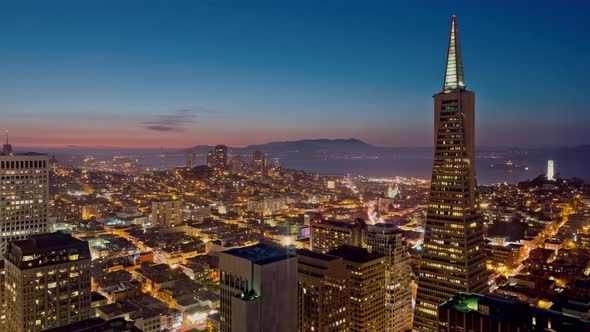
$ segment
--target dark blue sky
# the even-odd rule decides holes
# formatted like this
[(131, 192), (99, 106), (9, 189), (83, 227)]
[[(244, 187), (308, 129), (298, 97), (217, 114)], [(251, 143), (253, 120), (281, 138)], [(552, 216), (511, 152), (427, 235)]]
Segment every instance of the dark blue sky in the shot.
[(467, 88), (477, 93), (477, 137), (479, 145), (524, 146), (570, 146), (590, 143), (588, 99), (590, 95), (590, 21), (587, 16), (590, 8), (586, 1), (567, 1), (567, 7), (556, 1), (258, 1), (143, 1), (49, 1), (0, 3), (0, 127), (9, 129), (14, 145), (57, 145), (184, 146), (221, 143), (239, 145), (300, 138), (357, 138), (382, 146), (425, 146), (432, 143), (433, 95), (441, 90), (451, 14), (457, 14)]

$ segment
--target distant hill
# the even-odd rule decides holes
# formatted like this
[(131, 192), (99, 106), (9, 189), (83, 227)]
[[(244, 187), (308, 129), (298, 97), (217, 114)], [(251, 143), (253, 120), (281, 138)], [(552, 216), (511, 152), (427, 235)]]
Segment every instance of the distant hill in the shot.
[[(381, 147), (375, 146), (354, 138), (348, 139), (310, 139), (291, 141), (273, 142), (257, 145), (251, 145), (244, 147), (227, 147), (232, 154), (238, 154), (248, 156), (257, 150), (264, 151), (268, 156), (278, 157), (317, 158), (328, 157), (332, 158), (358, 156), (369, 157), (396, 154), (414, 154), (431, 153), (432, 148), (403, 148)], [(193, 148), (198, 153), (205, 153), (215, 147), (200, 145)]]

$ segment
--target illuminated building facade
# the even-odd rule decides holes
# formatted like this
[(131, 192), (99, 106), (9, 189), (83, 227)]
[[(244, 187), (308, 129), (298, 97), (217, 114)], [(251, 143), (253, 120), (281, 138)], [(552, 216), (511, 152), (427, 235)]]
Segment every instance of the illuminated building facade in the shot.
[(348, 273), (343, 258), (302, 249), (297, 251), (298, 265), (298, 293), (297, 297), (298, 331), (315, 331), (319, 332), (348, 331), (349, 320), (347, 306), (349, 300)]
[(385, 331), (386, 324), (385, 299), (385, 257), (375, 252), (371, 253), (364, 248), (345, 245), (329, 252), (329, 254), (343, 258), (348, 273), (349, 299), (346, 310), (348, 311), (350, 322), (348, 325), (350, 331), (356, 332)]
[(347, 245), (363, 247), (365, 243), (366, 229), (366, 223), (361, 219), (346, 221), (324, 220), (320, 218), (315, 218), (311, 220), (311, 228), (310, 241), (312, 250), (317, 252), (326, 253), (343, 245)]
[(9, 241), (25, 239), (28, 235), (48, 232), (48, 199), (49, 195), (48, 188), (48, 156), (34, 153), (18, 154), (13, 154), (11, 146), (5, 143), (3, 151), (0, 155), (0, 249), (2, 253), (6, 250)]
[(265, 154), (261, 151), (255, 151), (253, 155), (253, 159), (252, 163), (254, 175), (254, 177), (258, 179), (262, 179), (266, 177), (266, 175), (267, 171)]
[(17, 331), (34, 332), (57, 327), (90, 318), (93, 311), (91, 307), (90, 265), (91, 257), (88, 243), (74, 238), (69, 235), (61, 233), (31, 235), (27, 239), (10, 243), (5, 259), (6, 289), (6, 300), (9, 304), (6, 309), (6, 331)]
[(278, 331), (293, 332), (297, 331), (297, 256), (290, 254), (286, 248), (264, 242), (251, 246), (232, 249), (224, 251), (219, 254), (220, 282), (220, 332), (233, 332), (238, 331), (249, 332)]
[(194, 150), (191, 148), (190, 148), (186, 150), (186, 160), (185, 167), (188, 168), (192, 168), (196, 167), (196, 156)]
[(378, 253), (384, 256), (386, 265), (385, 274), (386, 315), (387, 315), (385, 331), (403, 332), (411, 329), (412, 306), (410, 257), (408, 254), (402, 231), (390, 224), (382, 223), (368, 226), (366, 244), (369, 251), (374, 253)]
[(434, 331), (438, 329), (437, 315), (438, 305), (460, 292), (471, 292), (484, 293), (488, 292), (483, 233), (483, 222), (476, 195), (474, 120), (475, 96), (473, 92), (467, 91), (465, 87), (456, 20), (453, 15), (451, 26), (443, 92), (434, 95), (435, 131), (435, 151), (424, 240), (413, 327), (414, 331)]
[(207, 157), (207, 166), (220, 170), (225, 170), (228, 166), (228, 151), (227, 146), (223, 145), (217, 145), (213, 150), (208, 152)]
[(253, 199), (247, 201), (247, 210), (259, 213), (263, 213), (265, 215), (269, 215), (277, 211), (285, 209), (287, 206), (287, 199), (283, 197), (274, 197), (276, 198)]
[(181, 225), (184, 223), (183, 214), (183, 208), (181, 200), (173, 200), (171, 201), (158, 201), (152, 202), (152, 227), (171, 227)]
[(552, 160), (548, 160), (547, 163), (547, 180), (551, 181), (555, 180), (555, 174), (554, 165), (554, 161)]

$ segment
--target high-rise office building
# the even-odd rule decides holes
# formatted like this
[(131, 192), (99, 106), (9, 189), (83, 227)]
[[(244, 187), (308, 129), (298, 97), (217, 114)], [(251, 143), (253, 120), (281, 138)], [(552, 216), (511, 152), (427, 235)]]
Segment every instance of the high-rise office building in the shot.
[[(350, 320), (348, 325), (349, 331), (356, 332), (381, 331), (385, 331), (386, 324), (385, 301), (385, 257), (376, 252), (370, 253), (367, 249), (353, 246), (343, 245), (337, 249), (330, 251), (329, 254), (343, 258), (348, 273), (349, 299), (347, 309)], [(336, 329), (336, 331), (341, 331), (341, 329)]]
[(385, 331), (402, 332), (411, 329), (412, 306), (411, 273), (410, 260), (402, 231), (390, 224), (381, 223), (368, 226), (366, 242), (367, 248), (370, 252), (378, 253), (384, 256), (386, 265), (385, 274), (386, 315), (387, 315)]
[(6, 331), (19, 331), (34, 332), (57, 327), (90, 318), (92, 310), (91, 305), (90, 266), (91, 257), (88, 243), (62, 233), (31, 235), (25, 240), (10, 242), (5, 259), (6, 289)]
[(319, 332), (344, 331), (348, 330), (349, 319), (347, 307), (349, 299), (348, 278), (348, 273), (343, 258), (302, 249), (297, 251), (298, 265), (298, 311), (298, 331), (315, 331)]
[(297, 257), (289, 253), (288, 249), (263, 242), (258, 244), (246, 247), (227, 250), (219, 253), (220, 285), (220, 322), (221, 332), (254, 332), (277, 331), (293, 332), (297, 331)]
[(266, 177), (266, 160), (264, 152), (260, 151), (255, 151), (253, 154), (253, 159), (252, 164), (254, 175), (254, 177), (258, 179), (262, 179)]
[(183, 209), (182, 201), (178, 200), (173, 200), (169, 201), (156, 201), (152, 202), (152, 221), (151, 223), (152, 227), (171, 227), (180, 225), (184, 224)]
[(48, 159), (47, 155), (32, 153), (17, 154), (13, 153), (11, 145), (6, 142), (0, 155), (0, 252), (5, 252), (9, 241), (24, 239), (27, 235), (43, 233), (48, 231)]
[(547, 180), (551, 181), (555, 180), (555, 174), (554, 165), (554, 161), (552, 160), (548, 160), (547, 163)]
[(419, 276), (413, 327), (414, 331), (434, 331), (438, 329), (437, 315), (438, 305), (460, 292), (488, 293), (488, 275), (486, 270), (483, 234), (483, 223), (477, 200), (475, 168), (475, 127), (474, 123), (475, 99), (474, 93), (466, 90), (456, 20), (454, 15), (451, 21), (451, 26), (443, 91), (434, 96), (435, 130), (435, 151), (421, 265)]
[(186, 150), (186, 158), (185, 167), (188, 168), (194, 168), (196, 165), (196, 156), (195, 151), (191, 148), (190, 148)]
[(350, 220), (348, 221), (325, 220), (321, 218), (313, 218), (311, 222), (310, 242), (312, 250), (317, 252), (326, 253), (331, 250), (336, 249), (342, 245), (347, 245), (363, 247), (365, 242), (365, 236), (366, 226), (365, 222), (361, 219)]

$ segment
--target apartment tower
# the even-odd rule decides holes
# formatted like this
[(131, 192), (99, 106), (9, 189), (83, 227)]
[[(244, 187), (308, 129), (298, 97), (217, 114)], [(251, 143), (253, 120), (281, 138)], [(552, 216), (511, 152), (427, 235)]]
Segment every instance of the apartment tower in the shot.
[(91, 259), (88, 243), (59, 232), (49, 234), (31, 235), (25, 240), (10, 242), (5, 258), (6, 298), (6, 331), (15, 331), (36, 332), (65, 325), (90, 318), (93, 313), (91, 306), (90, 263)]
[(372, 225), (368, 225), (366, 244), (368, 250), (373, 253), (378, 253), (384, 256), (386, 265), (385, 272), (385, 298), (386, 313), (387, 317), (386, 322), (385, 331), (398, 332), (403, 332), (411, 329), (412, 307), (412, 299), (410, 258), (408, 254), (403, 233), (400, 229), (392, 225), (383, 223)]
[(152, 201), (152, 213), (151, 211), (152, 218), (152, 227), (172, 227), (182, 225), (184, 222), (183, 208), (182, 201), (178, 200), (172, 200), (168, 201)]
[(264, 152), (260, 151), (255, 151), (253, 154), (252, 166), (253, 166), (254, 177), (258, 179), (262, 179), (266, 177), (267, 170), (266, 169), (266, 160)]
[(297, 297), (298, 331), (310, 331), (323, 332), (348, 331), (349, 313), (347, 306), (349, 302), (348, 273), (343, 258), (331, 255), (314, 252), (309, 250), (301, 249), (296, 252), (298, 260), (298, 293)]
[(317, 252), (326, 253), (343, 245), (349, 245), (353, 246), (364, 247), (365, 241), (366, 224), (363, 219), (347, 220), (325, 220), (321, 218), (315, 218), (311, 220), (311, 230), (310, 239), (311, 249)]
[[(387, 317), (385, 303), (385, 271), (386, 265), (384, 256), (376, 252), (369, 253), (367, 249), (354, 246), (343, 245), (327, 254), (342, 257), (348, 273), (349, 300), (346, 309), (348, 313), (350, 321), (348, 325), (348, 331), (354, 332), (385, 331), (386, 321)], [(341, 328), (334, 331), (345, 331), (345, 329)]]

